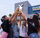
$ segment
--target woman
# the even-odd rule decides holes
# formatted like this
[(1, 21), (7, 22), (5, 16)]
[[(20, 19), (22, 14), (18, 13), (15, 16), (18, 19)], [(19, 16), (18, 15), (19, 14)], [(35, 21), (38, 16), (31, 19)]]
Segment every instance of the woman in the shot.
[(10, 31), (11, 24), (8, 24), (11, 22), (7, 19), (9, 18), (5, 15), (4, 15), (1, 20), (2, 22), (1, 27), (3, 28), (2, 37), (0, 38), (7, 38), (8, 34)]
[(19, 30), (17, 22), (16, 21), (12, 24), (13, 34), (13, 38), (19, 38)]
[(19, 38), (24, 38), (28, 37), (27, 32), (28, 30), (26, 26), (26, 25), (25, 21), (23, 24), (19, 25)]
[(29, 38), (40, 38), (40, 26), (38, 26), (37, 30), (36, 28), (37, 32), (38, 33), (31, 33), (29, 36)]
[(25, 38), (28, 38), (28, 33), (27, 35), (28, 31), (28, 24), (25, 23), (27, 22), (23, 22), (22, 27), (22, 28), (24, 35)]
[[(18, 9), (17, 9), (10, 19), (5, 15), (3, 16), (1, 20), (2, 22), (1, 26), (2, 26), (4, 32), (2, 34), (2, 38), (12, 38), (10, 36), (10, 30), (12, 23), (14, 20), (17, 14)], [(3, 37), (3, 36), (4, 36), (5, 37)]]

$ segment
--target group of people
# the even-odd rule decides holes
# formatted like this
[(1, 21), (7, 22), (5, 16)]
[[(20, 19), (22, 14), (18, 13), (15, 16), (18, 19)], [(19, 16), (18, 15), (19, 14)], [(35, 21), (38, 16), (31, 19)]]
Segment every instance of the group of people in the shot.
[[(37, 12), (35, 15), (34, 14), (32, 18), (27, 18), (21, 10), (19, 12), (19, 8), (17, 8), (15, 12), (16, 13), (12, 13), (14, 14), (9, 16), (11, 17), (7, 17), (6, 15), (3, 16), (1, 20), (2, 22), (1, 26), (0, 27), (0, 31), (1, 29), (0, 34), (0, 38), (40, 38), (40, 20), (39, 22), (40, 18), (39, 20), (39, 14)], [(21, 21), (22, 20), (16, 20), (17, 15), (20, 15), (24, 18), (25, 22), (24, 20), (22, 24)]]
[(28, 34), (30, 38), (40, 38), (40, 23), (39, 14), (37, 13), (35, 13), (32, 18), (28, 18)]

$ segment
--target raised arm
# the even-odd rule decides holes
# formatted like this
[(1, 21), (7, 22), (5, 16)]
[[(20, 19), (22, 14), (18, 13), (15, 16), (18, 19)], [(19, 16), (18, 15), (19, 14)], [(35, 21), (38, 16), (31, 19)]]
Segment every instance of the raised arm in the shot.
[(26, 21), (27, 19), (27, 18), (25, 14), (20, 10), (21, 15)]
[(17, 14), (15, 14), (15, 15), (11, 20), (11, 22), (14, 22), (16, 18)]
[(24, 19), (27, 20), (27, 18), (24, 14), (23, 12), (22, 14), (21, 14)]
[(17, 8), (16, 11), (15, 11), (10, 19), (10, 22), (14, 17), (19, 11), (19, 8)]

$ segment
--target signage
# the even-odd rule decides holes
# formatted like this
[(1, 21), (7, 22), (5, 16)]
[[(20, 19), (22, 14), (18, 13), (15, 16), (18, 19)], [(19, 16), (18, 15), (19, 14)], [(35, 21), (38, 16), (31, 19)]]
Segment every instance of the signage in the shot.
[(40, 13), (40, 5), (36, 5), (38, 6), (32, 6), (28, 7), (28, 14), (31, 14)]
[(33, 5), (32, 10), (40, 10), (40, 6), (34, 6)]

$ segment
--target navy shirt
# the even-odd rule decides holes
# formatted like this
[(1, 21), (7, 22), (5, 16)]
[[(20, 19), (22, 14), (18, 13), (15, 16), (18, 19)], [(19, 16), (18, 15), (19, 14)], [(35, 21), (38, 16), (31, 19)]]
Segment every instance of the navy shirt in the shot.
[(36, 33), (35, 32), (37, 33), (36, 27), (38, 27), (34, 24), (36, 23), (33, 23), (33, 20), (28, 18), (28, 35), (32, 33)]
[(7, 32), (8, 34), (10, 31), (11, 25), (9, 20), (5, 20), (7, 21), (4, 21), (1, 25), (3, 29), (3, 31)]

